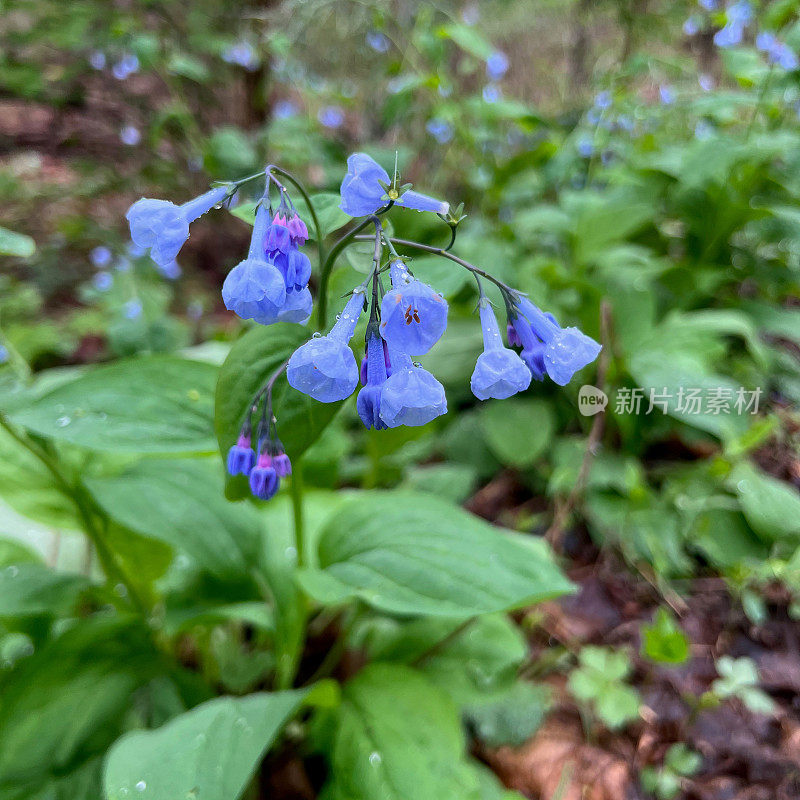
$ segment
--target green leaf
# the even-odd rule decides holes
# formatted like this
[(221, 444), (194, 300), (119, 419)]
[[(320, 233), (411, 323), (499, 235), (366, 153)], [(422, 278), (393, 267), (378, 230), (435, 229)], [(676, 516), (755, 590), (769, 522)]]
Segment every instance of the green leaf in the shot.
[(643, 644), (642, 649), (644, 654), (652, 660), (659, 663), (674, 664), (684, 663), (689, 658), (689, 641), (666, 608), (660, 607), (657, 612), (653, 625), (642, 627)]
[(212, 395), (216, 369), (210, 365), (169, 356), (150, 356), (118, 362), (83, 373), (73, 380), (58, 387), (10, 415), (12, 421), (44, 437), (77, 445), (90, 450), (152, 454), (211, 453), (215, 448), (212, 427)]
[(3, 701), (0, 707), (0, 788), (41, 782), (49, 776), (63, 773), (73, 765), (76, 758), (86, 758), (104, 751), (119, 733), (122, 714), (127, 707), (133, 690), (151, 678), (158, 668), (158, 659), (140, 622), (117, 618), (96, 618), (80, 623), (20, 662), (3, 683)]
[(130, 800), (140, 794), (152, 800), (174, 800), (186, 798), (202, 798), (206, 800), (237, 800), (245, 789), (259, 762), (284, 725), (298, 709), (307, 691), (288, 691), (274, 694), (260, 693), (241, 698), (223, 697), (210, 700), (179, 716), (156, 730), (128, 733), (114, 744), (107, 756), (104, 775), (104, 786), (108, 800)]
[(458, 621), (433, 617), (405, 622), (384, 617), (377, 617), (368, 621), (360, 632), (358, 644), (375, 660), (390, 661), (414, 665), (454, 700), (460, 706), (479, 700), (488, 693), (510, 684), (528, 652), (527, 644), (520, 630), (503, 613), (478, 617), (472, 621), (460, 633)]
[(304, 588), (321, 603), (336, 604), (357, 598), (385, 613), (462, 618), (521, 607), (569, 592), (573, 588), (552, 559), (544, 544), (494, 527), (456, 507), (425, 494), (369, 492), (343, 505), (324, 526), (319, 545), (319, 569), (306, 569), (299, 575)]
[[(234, 444), (254, 396), (264, 385), (269, 378), (310, 335), (302, 326), (287, 324), (254, 327), (235, 343), (220, 370), (216, 389), (215, 428), (221, 454), (224, 459), (230, 446)], [(309, 446), (313, 444), (341, 407), (341, 403), (320, 403), (288, 386), (282, 376), (275, 386), (273, 406), (280, 437), (290, 457), (297, 460)], [(229, 499), (239, 499), (249, 494), (246, 477), (240, 476), (226, 480), (226, 494)]]
[(554, 430), (554, 419), (551, 405), (545, 400), (527, 400), (517, 399), (485, 404), (481, 409), (481, 420), (487, 444), (494, 453), (503, 463), (518, 467), (528, 467), (535, 463), (548, 446)]
[(783, 482), (761, 472), (748, 463), (742, 462), (732, 472), (728, 482), (736, 491), (745, 517), (753, 530), (768, 542), (785, 541), (795, 546), (800, 540), (800, 497), (795, 489)]
[(0, 227), (0, 256), (12, 256), (26, 258), (32, 256), (36, 251), (36, 246), (34, 240), (29, 236), (22, 234)]
[(465, 757), (465, 744), (455, 707), (446, 695), (413, 670), (399, 665), (375, 664), (368, 666), (344, 687), (341, 707), (335, 715), (336, 726), (331, 755), (331, 779), (323, 794), (327, 800), (440, 800), (447, 798), (478, 800), (481, 796), (475, 771)]
[(468, 706), (465, 715), (468, 724), (482, 742), (491, 747), (507, 745), (517, 747), (525, 743), (541, 726), (549, 705), (549, 693), (546, 688), (537, 686), (523, 681), (517, 681), (508, 687)]
[(638, 692), (631, 687), (620, 684), (608, 686), (605, 692), (595, 699), (595, 708), (600, 719), (612, 730), (623, 726), (639, 716), (640, 698)]
[(51, 614), (66, 614), (73, 608), (79, 595), (90, 584), (83, 576), (58, 572), (36, 563), (10, 564), (0, 571), (0, 617), (25, 616)]
[(134, 465), (118, 476), (88, 479), (86, 485), (102, 508), (117, 522), (143, 536), (155, 538), (188, 555), (200, 566), (212, 574), (223, 577), (248, 575), (259, 547), (263, 525), (256, 510), (249, 506), (232, 505), (224, 499), (224, 483), (219, 463), (201, 459), (148, 459)]
[(485, 60), (492, 54), (493, 47), (490, 41), (484, 37), (477, 28), (460, 23), (452, 23), (442, 27), (439, 32), (440, 36), (450, 39), (466, 52), (480, 59)]

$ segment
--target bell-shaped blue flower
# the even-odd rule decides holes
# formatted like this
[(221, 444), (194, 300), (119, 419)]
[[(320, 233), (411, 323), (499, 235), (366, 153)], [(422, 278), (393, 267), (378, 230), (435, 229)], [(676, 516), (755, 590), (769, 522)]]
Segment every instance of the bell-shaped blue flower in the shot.
[(278, 321), (300, 324), (305, 324), (311, 316), (313, 305), (313, 301), (310, 291), (306, 285), (302, 290), (287, 292), (286, 299), (277, 316)]
[(431, 287), (412, 277), (401, 259), (396, 259), (390, 265), (392, 288), (384, 297), (381, 306), (381, 317), (380, 332), (390, 347), (412, 355), (420, 355), (428, 352), (444, 333), (447, 325), (448, 305), (441, 294), (434, 291)]
[(297, 247), (303, 246), (306, 242), (309, 236), (307, 226), (295, 211), (293, 216), (287, 221), (287, 227), (290, 233), (293, 244)]
[(261, 204), (257, 211), (248, 257), (231, 270), (223, 284), (222, 295), (226, 308), (234, 312), (243, 319), (252, 319), (262, 324), (270, 324), (275, 322), (286, 300), (286, 290), (283, 276), (275, 264), (267, 260), (264, 251), (264, 240), (269, 221), (268, 210)]
[[(386, 170), (365, 153), (354, 153), (347, 159), (348, 171), (341, 185), (341, 199), (340, 208), (346, 213), (354, 217), (368, 216), (387, 204), (390, 198), (383, 184), (388, 185), (392, 182)], [(408, 191), (393, 199), (395, 205), (417, 210), (445, 214), (449, 211), (449, 203), (413, 191)]]
[(272, 464), (272, 457), (266, 453), (262, 453), (258, 458), (257, 462), (250, 472), (249, 477), (249, 483), (252, 494), (256, 497), (263, 500), (270, 500), (276, 493), (280, 484), (280, 480), (275, 469)]
[(367, 339), (366, 348), (366, 368), (363, 382), (364, 384), (357, 397), (357, 412), (361, 420), (367, 429), (374, 428), (380, 430), (388, 427), (380, 416), (382, 388), (387, 379), (387, 373), (384, 349), (384, 343), (380, 336), (373, 330)]
[(536, 378), (541, 366), (555, 383), (563, 386), (569, 383), (575, 373), (596, 359), (602, 346), (575, 327), (561, 328), (552, 316), (543, 312), (524, 297), (520, 297), (518, 301), (519, 313), (511, 321), (523, 347), (522, 356)]
[(275, 253), (272, 259), (283, 275), (287, 291), (299, 291), (308, 285), (312, 270), (310, 261), (307, 255), (293, 247), (287, 254), (279, 252)]
[(359, 287), (355, 291), (331, 330), (326, 336), (316, 336), (296, 350), (292, 355), (287, 366), (287, 380), (291, 386), (321, 402), (333, 402), (344, 399), (352, 394), (358, 383), (359, 372), (354, 355), (349, 345), (364, 304), (363, 288)]
[(158, 265), (163, 267), (174, 261), (183, 245), (189, 237), (189, 224), (229, 197), (229, 189), (226, 185), (211, 190), (179, 206), (165, 200), (142, 198), (131, 206), (126, 215), (129, 222), (132, 241), (139, 247), (149, 249), (151, 257)]
[(444, 389), (440, 382), (430, 373), (421, 367), (415, 366), (407, 355), (390, 349), (390, 358), (392, 365), (392, 374), (383, 385), (381, 394), (380, 417), (389, 428), (401, 426), (420, 426), (447, 412), (447, 403)]
[(531, 381), (532, 373), (517, 353), (503, 345), (501, 334), (498, 323), (490, 304), (486, 298), (482, 297), (480, 303), (480, 314), (484, 345), (484, 352), (479, 356), (470, 383), (473, 394), (480, 400), (495, 399), (505, 399), (528, 388)]
[(292, 466), (289, 457), (283, 451), (273, 457), (272, 465), (278, 477), (281, 478), (291, 475), (292, 471)]
[(292, 250), (293, 245), (290, 233), (285, 220), (277, 221), (279, 219), (277, 215), (275, 219), (267, 228), (265, 238), (263, 244), (267, 253), (272, 254), (280, 253), (287, 254)]
[(249, 475), (255, 463), (256, 457), (251, 445), (250, 437), (242, 433), (239, 437), (235, 445), (230, 448), (227, 458), (227, 470), (230, 475), (234, 476), (240, 474)]

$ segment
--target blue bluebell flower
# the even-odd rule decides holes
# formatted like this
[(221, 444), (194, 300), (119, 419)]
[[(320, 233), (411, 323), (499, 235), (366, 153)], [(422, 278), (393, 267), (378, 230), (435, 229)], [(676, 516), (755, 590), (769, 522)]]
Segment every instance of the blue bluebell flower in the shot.
[(249, 483), (252, 494), (256, 497), (263, 500), (270, 500), (277, 492), (280, 484), (280, 480), (275, 469), (272, 464), (272, 456), (267, 453), (263, 453), (258, 456), (256, 464), (251, 470), (249, 474)]
[(739, 0), (729, 6), (726, 11), (727, 20), (735, 24), (746, 25), (753, 19), (753, 8), (748, 0)]
[(725, 48), (739, 44), (742, 40), (744, 31), (744, 27), (740, 22), (729, 21), (724, 27), (720, 29), (714, 34), (713, 41), (718, 47)]
[(786, 44), (777, 39), (772, 33), (766, 32), (760, 32), (756, 39), (756, 47), (766, 53), (769, 61), (789, 71), (794, 70), (798, 68), (798, 58), (796, 53)]
[(380, 336), (373, 329), (367, 338), (365, 359), (367, 368), (363, 371), (362, 378), (363, 387), (359, 392), (357, 398), (357, 412), (361, 420), (367, 429), (374, 428), (378, 430), (385, 429), (387, 426), (380, 416), (382, 388), (387, 379), (385, 345)]
[(271, 224), (268, 226), (264, 242), (264, 249), (269, 254), (281, 253), (287, 254), (291, 251), (293, 246), (290, 233), (288, 229), (286, 219), (276, 215)]
[(764, 52), (769, 52), (778, 41), (776, 36), (772, 32), (766, 31), (762, 31), (757, 34), (755, 42), (757, 50)]
[(484, 345), (484, 351), (478, 358), (470, 383), (473, 394), (480, 400), (495, 399), (505, 399), (528, 388), (531, 381), (531, 372), (516, 352), (504, 346), (497, 320), (488, 300), (484, 297), (480, 302), (480, 314)]
[(93, 265), (98, 268), (106, 266), (109, 264), (112, 258), (112, 252), (107, 246), (100, 246), (94, 247), (90, 253), (90, 260)]
[(402, 426), (422, 426), (447, 412), (447, 403), (444, 389), (440, 382), (430, 373), (420, 366), (415, 366), (409, 356), (390, 347), (390, 360), (392, 364), (392, 374), (383, 385), (381, 393), (380, 416), (384, 423), (391, 428)]
[(699, 5), (705, 9), (710, 11), (716, 9), (718, 5), (718, 0), (698, 0)]
[(369, 47), (379, 53), (385, 53), (388, 51), (390, 44), (389, 40), (383, 32), (373, 30), (368, 32), (366, 36), (366, 40)]
[(284, 99), (276, 103), (273, 110), (273, 115), (278, 119), (287, 119), (296, 115), (298, 111), (297, 105), (290, 100)]
[(700, 20), (695, 16), (693, 15), (686, 19), (683, 25), (683, 32), (688, 36), (694, 36), (700, 31)]
[(671, 86), (667, 85), (663, 85), (659, 87), (659, 95), (661, 103), (665, 105), (669, 105), (675, 102), (675, 95), (674, 91)]
[(127, 52), (112, 68), (112, 75), (119, 80), (125, 80), (132, 74), (136, 73), (139, 69), (139, 60), (136, 55)]
[(284, 279), (287, 292), (300, 291), (307, 286), (311, 275), (311, 263), (307, 255), (294, 248), (287, 254), (277, 252), (272, 255), (271, 259), (282, 273)]
[(269, 211), (262, 202), (257, 209), (248, 257), (234, 268), (228, 275), (223, 284), (222, 295), (226, 308), (233, 311), (243, 319), (252, 319), (262, 324), (270, 324), (276, 321), (279, 313), (286, 300), (286, 290), (283, 276), (277, 266), (271, 261), (267, 260), (264, 247), (269, 224)]
[(297, 291), (287, 292), (286, 299), (277, 316), (278, 321), (300, 324), (303, 325), (308, 321), (311, 315), (313, 307), (313, 301), (310, 291), (307, 286)]
[(100, 271), (93, 276), (92, 282), (94, 286), (98, 291), (103, 292), (108, 291), (113, 284), (113, 278), (112, 274), (106, 271)]
[(179, 206), (165, 200), (142, 198), (131, 206), (126, 215), (130, 225), (131, 238), (136, 245), (150, 250), (151, 257), (157, 264), (164, 265), (174, 260), (189, 236), (189, 224), (226, 199), (229, 193), (227, 186), (221, 186), (213, 189)]
[(174, 260), (168, 264), (162, 266), (158, 266), (159, 271), (163, 277), (169, 280), (177, 280), (182, 274), (182, 269), (176, 260)]
[(240, 66), (249, 71), (253, 71), (257, 69), (260, 64), (260, 60), (256, 51), (249, 42), (241, 41), (227, 47), (221, 54), (223, 60), (229, 63)]
[(439, 144), (445, 144), (453, 139), (454, 129), (450, 123), (441, 119), (435, 118), (428, 121), (426, 125), (427, 132), (430, 133)]
[(296, 212), (292, 216), (288, 221), (287, 225), (293, 245), (297, 247), (302, 247), (308, 239), (309, 235), (308, 230), (306, 225)]
[(343, 123), (345, 118), (343, 109), (335, 105), (330, 105), (322, 108), (318, 113), (318, 120), (323, 126), (332, 129), (340, 128)]
[[(387, 204), (390, 198), (385, 187), (391, 184), (388, 172), (364, 152), (350, 155), (347, 161), (348, 171), (341, 185), (341, 202), (339, 207), (346, 213), (353, 217), (368, 216)], [(421, 211), (429, 211), (445, 215), (449, 209), (449, 204), (414, 191), (407, 191), (393, 198), (395, 205)]]
[(273, 457), (272, 464), (278, 478), (282, 478), (292, 474), (292, 467), (291, 462), (288, 456), (285, 452), (280, 452)]
[(326, 336), (315, 336), (292, 354), (287, 367), (287, 380), (291, 386), (321, 402), (333, 402), (344, 399), (352, 394), (358, 383), (359, 371), (352, 351), (349, 345), (364, 304), (364, 288), (358, 286), (331, 330)]
[(612, 97), (611, 92), (607, 90), (603, 90), (596, 95), (594, 101), (595, 107), (602, 110), (608, 109), (612, 104)]
[(420, 355), (428, 352), (435, 343), (441, 338), (447, 326), (448, 305), (442, 295), (436, 292), (428, 285), (412, 277), (402, 259), (394, 259), (390, 265), (392, 288), (384, 297), (381, 306), (380, 332), (390, 347), (412, 355)]
[(590, 158), (594, 151), (593, 141), (587, 137), (582, 137), (577, 144), (577, 149), (580, 156), (584, 158)]
[(488, 103), (496, 103), (501, 97), (501, 91), (499, 87), (493, 84), (489, 84), (483, 88), (482, 94), (483, 100)]
[(596, 359), (602, 346), (575, 327), (561, 328), (552, 315), (544, 313), (523, 296), (518, 296), (518, 312), (511, 317), (511, 322), (523, 347), (521, 357), (529, 367), (533, 376), (538, 379), (542, 378), (545, 371), (553, 381), (559, 385), (566, 385), (576, 372)]
[(9, 359), (9, 352), (6, 346), (0, 343), (0, 364), (6, 363)]
[(706, 73), (701, 73), (698, 78), (698, 82), (700, 86), (703, 91), (707, 92), (711, 91), (714, 87), (714, 81), (713, 76)]
[(137, 146), (141, 140), (141, 132), (135, 126), (127, 125), (120, 130), (120, 139), (122, 143), (128, 146)]
[(106, 64), (106, 56), (102, 51), (96, 50), (89, 55), (89, 63), (93, 69), (99, 71), (105, 68)]
[(242, 433), (235, 444), (229, 450), (227, 458), (227, 471), (232, 476), (240, 474), (249, 475), (255, 464), (256, 456), (251, 444), (250, 436), (245, 433)]
[(490, 80), (494, 81), (498, 81), (502, 79), (508, 71), (510, 64), (508, 57), (503, 51), (495, 51), (487, 58), (486, 65), (486, 73)]
[(139, 318), (142, 314), (143, 308), (142, 302), (138, 298), (134, 298), (124, 303), (124, 314), (127, 319), (131, 320)]

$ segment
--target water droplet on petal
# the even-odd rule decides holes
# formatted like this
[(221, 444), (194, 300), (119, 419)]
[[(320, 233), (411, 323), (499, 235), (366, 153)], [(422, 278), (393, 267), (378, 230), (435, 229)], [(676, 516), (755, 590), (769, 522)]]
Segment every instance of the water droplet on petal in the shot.
[(369, 756), (369, 761), (371, 765), (376, 767), (380, 765), (382, 761), (381, 755), (377, 752), (372, 752)]
[(147, 787), (147, 783), (143, 780), (139, 780), (135, 785), (135, 789), (139, 792), (144, 792)]
[(56, 420), (56, 425), (60, 427), (65, 427), (69, 425), (71, 421), (70, 417), (65, 415), (60, 417)]
[(311, 337), (317, 339), (322, 337), (322, 334), (319, 332), (314, 332)]

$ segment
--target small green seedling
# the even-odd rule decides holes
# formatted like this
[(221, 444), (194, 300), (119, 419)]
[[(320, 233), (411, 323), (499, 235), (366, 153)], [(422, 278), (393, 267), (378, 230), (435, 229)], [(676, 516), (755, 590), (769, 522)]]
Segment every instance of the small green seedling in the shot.
[(678, 743), (671, 746), (667, 752), (663, 767), (659, 769), (652, 767), (645, 767), (641, 773), (641, 782), (644, 789), (653, 795), (659, 800), (671, 800), (679, 794), (684, 778), (696, 774), (702, 765), (702, 757), (682, 743)]
[(774, 703), (770, 697), (758, 687), (759, 677), (756, 665), (752, 659), (745, 657), (734, 659), (728, 656), (724, 656), (716, 661), (716, 669), (720, 676), (712, 685), (712, 690), (720, 698), (737, 698), (750, 710), (756, 713), (772, 714), (774, 710)]
[(660, 607), (657, 612), (653, 624), (642, 628), (642, 654), (649, 659), (658, 663), (677, 665), (685, 662), (689, 656), (689, 641), (673, 617), (666, 608)]

